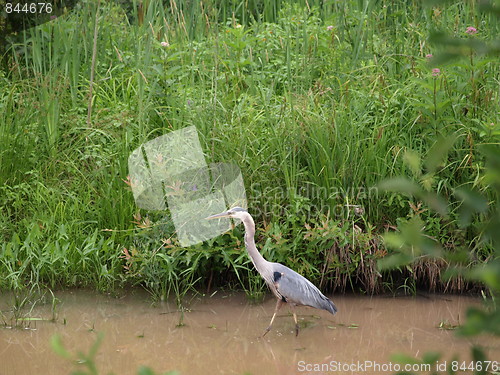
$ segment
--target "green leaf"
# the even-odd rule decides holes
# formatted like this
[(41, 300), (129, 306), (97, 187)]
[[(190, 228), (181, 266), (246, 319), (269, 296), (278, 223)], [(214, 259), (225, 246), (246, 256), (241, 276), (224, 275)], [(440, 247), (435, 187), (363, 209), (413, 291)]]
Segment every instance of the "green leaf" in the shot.
[(496, 291), (500, 291), (500, 262), (497, 260), (485, 265), (480, 265), (475, 267), (467, 273), (467, 276), (472, 279), (481, 281), (489, 287)]
[(65, 349), (62, 343), (61, 337), (57, 334), (56, 334), (51, 337), (50, 342), (53, 351), (58, 355), (66, 359), (70, 359), (71, 358), (71, 354)]
[[(484, 364), (487, 360), (488, 362), (488, 358), (481, 347), (474, 345), (471, 350), (473, 363), (482, 363)], [(486, 368), (486, 366), (482, 366), (481, 370), (477, 369), (476, 368), (475, 375), (485, 375), (491, 373), (488, 371), (487, 373)]]
[(423, 354), (422, 360), (424, 363), (433, 364), (437, 362), (440, 359), (441, 355), (440, 353), (436, 352), (427, 352)]
[(466, 188), (457, 188), (454, 192), (459, 199), (463, 201), (463, 203), (472, 208), (477, 212), (485, 212), (488, 208), (488, 202), (483, 196), (476, 192)]
[(378, 186), (381, 190), (388, 191), (394, 191), (404, 193), (411, 195), (418, 195), (421, 191), (420, 187), (414, 182), (406, 178), (402, 177), (397, 177), (395, 178), (387, 179), (380, 182)]
[(483, 332), (493, 334), (500, 337), (500, 310), (495, 310), (491, 312), (487, 312), (481, 309), (475, 308), (469, 308), (467, 311), (465, 324), (458, 329), (457, 334), (464, 336), (470, 336), (477, 335)]
[(398, 253), (392, 254), (378, 260), (377, 263), (377, 268), (382, 271), (394, 269), (410, 263), (413, 261), (413, 257), (405, 253), (400, 252)]
[(393, 232), (389, 232), (385, 234), (384, 234), (383, 238), (385, 243), (388, 248), (391, 248), (397, 250), (401, 249), (404, 245), (405, 241), (403, 237), (400, 233)]
[(459, 188), (454, 191), (454, 193), (462, 202), (462, 203), (459, 209), (459, 225), (463, 228), (470, 225), (472, 216), (477, 213), (481, 213), (485, 212), (488, 208), (488, 204), (487, 200), (483, 196), (476, 192), (466, 188)]
[(104, 337), (104, 333), (103, 332), (99, 332), (96, 340), (92, 345), (89, 351), (89, 353), (88, 357), (93, 359), (96, 355), (99, 348)]
[(151, 369), (147, 367), (141, 366), (138, 371), (137, 374), (140, 375), (155, 375), (155, 374)]
[(391, 355), (391, 360), (398, 363), (403, 364), (418, 364), (422, 362), (417, 358), (412, 357), (406, 354), (400, 353), (396, 353)]
[(448, 204), (442, 197), (437, 194), (433, 192), (425, 192), (418, 196), (424, 201), (428, 207), (429, 207), (438, 213), (443, 216), (446, 216), (448, 212)]
[(411, 150), (407, 150), (409, 151), (406, 151), (403, 157), (403, 161), (409, 166), (412, 172), (415, 177), (419, 177), (421, 174), (421, 160), (420, 155), (416, 152)]
[(437, 141), (433, 145), (429, 151), (424, 161), (424, 164), (427, 169), (429, 173), (434, 173), (438, 167), (444, 163), (449, 151), (457, 139), (457, 135), (455, 134), (445, 137), (439, 137)]

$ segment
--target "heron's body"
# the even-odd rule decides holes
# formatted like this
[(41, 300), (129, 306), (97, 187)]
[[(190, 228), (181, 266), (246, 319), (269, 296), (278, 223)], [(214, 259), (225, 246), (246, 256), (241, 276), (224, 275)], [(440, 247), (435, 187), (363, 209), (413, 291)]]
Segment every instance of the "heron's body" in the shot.
[(274, 270), (272, 287), (266, 282), (276, 297), (281, 300), (294, 306), (308, 306), (328, 311), (334, 315), (337, 311), (336, 307), (330, 299), (323, 295), (319, 289), (307, 279), (291, 269), (279, 263), (271, 263)]
[(269, 326), (265, 331), (264, 335), (270, 330), (275, 317), (278, 311), (284, 303), (287, 303), (292, 309), (296, 327), (296, 334), (298, 334), (298, 327), (296, 315), (293, 308), (296, 306), (308, 306), (328, 311), (333, 314), (337, 313), (337, 309), (332, 301), (321, 293), (319, 289), (307, 279), (291, 269), (279, 263), (270, 262), (264, 259), (256, 247), (254, 238), (255, 232), (255, 225), (252, 217), (247, 211), (238, 207), (236, 207), (228, 211), (217, 215), (210, 216), (209, 218), (218, 218), (225, 217), (238, 218), (243, 222), (245, 229), (245, 245), (252, 261), (255, 267), (277, 299), (275, 311)]

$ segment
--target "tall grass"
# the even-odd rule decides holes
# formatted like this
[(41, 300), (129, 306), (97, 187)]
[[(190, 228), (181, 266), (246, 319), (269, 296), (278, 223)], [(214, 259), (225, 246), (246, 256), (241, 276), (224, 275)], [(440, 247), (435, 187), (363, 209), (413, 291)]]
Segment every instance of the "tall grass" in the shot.
[[(62, 286), (90, 285), (102, 289), (128, 283), (141, 283), (159, 297), (171, 292), (232, 282), (258, 292), (262, 285), (251, 278), (251, 268), (236, 232), (191, 249), (178, 249), (170, 225), (153, 225), (165, 217), (137, 211), (126, 183), (128, 154), (140, 144), (166, 132), (195, 124), (209, 159), (216, 161), (232, 160), (241, 167), (247, 186), (250, 211), (257, 217), (259, 241), (267, 258), (285, 263), (328, 287), (376, 292), (395, 275), (378, 276), (373, 261), (387, 253), (378, 236), (402, 218), (416, 214), (417, 201), (401, 194), (381, 194), (373, 187), (384, 178), (397, 175), (413, 176), (412, 155), (425, 155), (441, 136), (456, 133), (459, 139), (436, 177), (417, 176), (423, 185), (450, 194), (452, 186), (473, 184), (482, 163), (475, 151), (480, 143), (498, 143), (500, 132), (498, 117), (498, 64), (487, 57), (471, 54), (470, 60), (439, 67), (439, 75), (432, 75), (433, 61), (425, 57), (438, 51), (426, 41), (430, 30), (438, 28), (463, 38), (491, 39), (498, 31), (498, 23), (478, 12), (472, 0), (425, 8), (419, 2), (367, 1), (326, 2), (312, 1), (145, 2), (134, 1), (128, 10), (111, 1), (104, 2), (83, 1), (70, 13), (12, 38), (7, 57), (10, 69), (0, 75), (0, 232), (4, 240), (0, 246), (0, 288), (21, 288), (27, 281)], [(477, 232), (460, 233), (455, 215), (444, 221), (423, 208), (417, 213), (433, 224), (429, 231), (452, 249), (474, 239)], [(476, 26), (479, 31), (474, 37), (465, 33), (467, 26)], [(93, 53), (95, 58), (92, 92), (90, 88)], [(425, 286), (425, 271), (416, 282)], [(86, 114), (91, 102), (90, 122)]]

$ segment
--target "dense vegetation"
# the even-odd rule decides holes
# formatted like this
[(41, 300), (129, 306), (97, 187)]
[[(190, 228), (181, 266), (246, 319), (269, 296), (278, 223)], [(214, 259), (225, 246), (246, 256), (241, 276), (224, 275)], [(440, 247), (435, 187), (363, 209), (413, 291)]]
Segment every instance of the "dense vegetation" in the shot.
[[(376, 1), (216, 2), (152, 1), (126, 9), (113, 1), (80, 1), (72, 12), (10, 38), (0, 78), (0, 289), (21, 289), (29, 284), (56, 287), (89, 286), (103, 291), (130, 284), (141, 284), (159, 298), (172, 291), (179, 297), (192, 287), (204, 290), (217, 286), (241, 286), (254, 298), (265, 291), (242, 248), (241, 229), (189, 249), (178, 246), (167, 215), (137, 210), (129, 187), (127, 157), (138, 145), (170, 131), (195, 124), (209, 161), (232, 161), (239, 165), (245, 179), (250, 212), (255, 215), (259, 245), (266, 258), (287, 264), (328, 290), (372, 292), (422, 289), (458, 291), (472, 287), (461, 277), (442, 282), (439, 275), (450, 266), (446, 256), (421, 257), (411, 265), (380, 273), (376, 266), (379, 259), (395, 250), (384, 243), (381, 234), (403, 227), (417, 217), (425, 226), (425, 234), (449, 253), (472, 249), (462, 262), (467, 267), (490, 260), (494, 254), (491, 243), (482, 239), (481, 215), (473, 214), (466, 230), (459, 217), (461, 205), (454, 188), (463, 187), (483, 192), (487, 203), (495, 196), (484, 179), (485, 157), (479, 150), (483, 144), (498, 144), (500, 137), (498, 76), (500, 69), (495, 58), (472, 47), (496, 38), (499, 26), (492, 14), (479, 12), (475, 0), (428, 6), (408, 1)], [(427, 40), (434, 29), (465, 43), (456, 45), (466, 57), (438, 66), (440, 47)], [(423, 193), (385, 192), (378, 188), (380, 181), (397, 176), (407, 176)], [(431, 191), (446, 199), (446, 215), (439, 215), (440, 200)], [(432, 157), (441, 147), (447, 151), (437, 159)]]

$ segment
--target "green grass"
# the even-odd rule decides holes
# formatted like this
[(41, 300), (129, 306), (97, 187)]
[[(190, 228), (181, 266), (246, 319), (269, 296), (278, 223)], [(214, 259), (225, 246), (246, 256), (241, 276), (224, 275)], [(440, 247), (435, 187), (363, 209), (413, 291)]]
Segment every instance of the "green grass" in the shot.
[[(189, 290), (223, 285), (242, 286), (254, 297), (263, 290), (242, 247), (240, 229), (188, 250), (177, 247), (170, 223), (137, 225), (148, 216), (152, 223), (165, 223), (165, 214), (139, 213), (127, 184), (127, 156), (140, 144), (172, 130), (195, 124), (209, 161), (235, 161), (243, 172), (251, 210), (258, 224), (258, 240), (267, 259), (285, 263), (329, 289), (378, 292), (389, 282), (394, 290), (414, 274), (418, 285), (429, 288), (436, 278), (422, 268), (377, 276), (376, 261), (387, 253), (380, 235), (403, 219), (417, 215), (428, 223), (427, 232), (452, 250), (477, 240), (481, 230), (460, 231), (453, 201), (450, 216), (444, 220), (402, 193), (381, 193), (375, 188), (382, 179), (402, 175), (416, 179), (420, 185), (450, 197), (455, 186), (476, 186), (485, 162), (477, 150), (481, 144), (498, 144), (500, 135), (498, 104), (498, 66), (493, 58), (470, 51), (468, 58), (440, 66), (440, 75), (432, 75), (433, 64), (425, 55), (440, 53), (427, 39), (435, 28), (465, 40), (492, 41), (499, 32), (494, 16), (478, 12), (474, 0), (424, 8), (420, 2), (367, 1), (323, 2), (233, 2), (171, 2), (171, 7), (152, 0), (141, 14), (135, 0), (129, 10), (104, 0), (98, 12), (94, 1), (81, 1), (71, 13), (13, 37), (4, 59), (7, 66), (0, 78), (0, 289), (18, 289), (31, 282), (56, 287), (89, 286), (103, 291), (128, 284), (142, 284), (159, 299), (172, 292), (179, 296)], [(425, 168), (414, 163), (441, 139), (453, 133), (458, 137), (447, 158), (430, 177)], [(477, 260), (482, 261), (492, 253), (487, 245), (477, 244)], [(476, 36), (464, 33), (468, 25), (478, 28)], [(92, 77), (92, 99), (88, 96)]]

